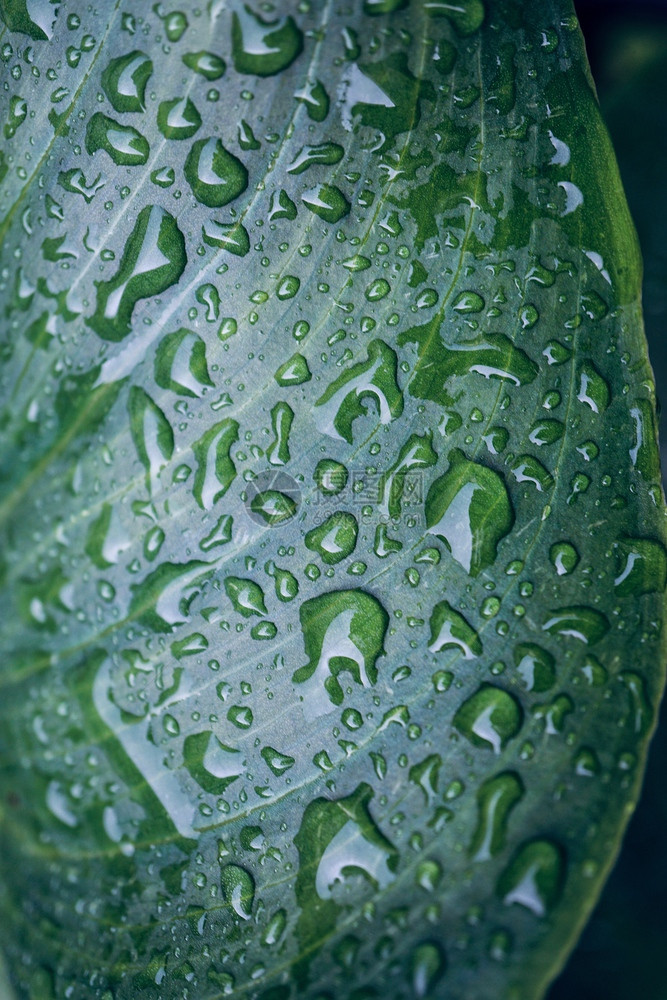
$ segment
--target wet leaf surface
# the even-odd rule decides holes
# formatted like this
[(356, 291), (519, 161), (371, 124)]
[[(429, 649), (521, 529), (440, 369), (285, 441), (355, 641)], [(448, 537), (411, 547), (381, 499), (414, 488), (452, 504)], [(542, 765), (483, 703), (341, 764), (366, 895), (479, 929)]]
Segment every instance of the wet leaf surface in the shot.
[(348, 8), (302, 3), (275, 10), (240, 4), (73, 13), (63, 6), (3, 0), (4, 139), (0, 196), (4, 317), (1, 466), (3, 697), (0, 737), (4, 947), (17, 996), (90, 998), (341, 997), (538, 998), (568, 952), (602, 885), (636, 794), (663, 679), (663, 609), (667, 560), (652, 381), (641, 326), (637, 245), (570, 4), (368, 2)]

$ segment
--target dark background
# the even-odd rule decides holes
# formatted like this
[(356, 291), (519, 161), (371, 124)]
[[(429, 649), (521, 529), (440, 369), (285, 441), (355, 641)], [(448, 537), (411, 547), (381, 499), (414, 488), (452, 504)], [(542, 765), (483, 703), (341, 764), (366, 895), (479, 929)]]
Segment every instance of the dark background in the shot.
[[(667, 2), (611, 2), (575, 0), (602, 109), (614, 144), (630, 208), (636, 224), (644, 258), (644, 312), (649, 351), (663, 408), (660, 425), (663, 470), (667, 470)], [(667, 1000), (667, 751), (667, 703), (663, 702), (660, 723), (651, 747), (642, 796), (629, 828), (617, 863), (590, 922), (564, 970), (547, 995), (552, 1000)]]

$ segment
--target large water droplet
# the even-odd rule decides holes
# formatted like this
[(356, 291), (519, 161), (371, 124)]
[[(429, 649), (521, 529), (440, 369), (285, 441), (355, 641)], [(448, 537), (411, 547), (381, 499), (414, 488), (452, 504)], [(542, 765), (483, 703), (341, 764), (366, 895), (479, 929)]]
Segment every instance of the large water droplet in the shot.
[(472, 744), (478, 747), (492, 748), (495, 754), (499, 754), (509, 740), (517, 735), (522, 725), (523, 714), (520, 704), (513, 695), (503, 689), (485, 683), (459, 707), (454, 718), (454, 725)]

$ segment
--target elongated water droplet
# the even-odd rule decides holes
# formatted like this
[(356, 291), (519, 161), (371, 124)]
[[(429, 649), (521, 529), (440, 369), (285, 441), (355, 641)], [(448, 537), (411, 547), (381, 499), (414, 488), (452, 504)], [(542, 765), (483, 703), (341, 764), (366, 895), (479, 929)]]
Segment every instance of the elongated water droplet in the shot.
[(487, 780), (478, 791), (477, 798), (479, 814), (478, 824), (468, 851), (476, 862), (489, 860), (504, 849), (507, 837), (507, 827), (510, 813), (524, 795), (524, 786), (519, 776), (513, 772), (504, 772)]
[(205, 510), (210, 510), (214, 505), (228, 490), (236, 475), (236, 468), (231, 455), (231, 448), (238, 439), (239, 423), (231, 418), (227, 418), (209, 428), (192, 447), (197, 466), (193, 490), (193, 495), (198, 504)]
[(514, 514), (506, 487), (500, 475), (480, 464), (469, 461), (458, 448), (449, 455), (450, 469), (432, 484), (427, 497), (425, 510), (428, 532), (442, 539), (447, 545), (454, 559), (473, 577), (495, 561), (498, 544), (510, 531), (514, 522)]
[(173, 216), (158, 206), (146, 206), (140, 213), (126, 244), (118, 271), (112, 280), (96, 282), (97, 292), (96, 310), (88, 323), (99, 336), (110, 341), (122, 341), (131, 331), (131, 318), (136, 303), (141, 299), (158, 295), (177, 282), (184, 271), (187, 261), (184, 237)]
[(588, 645), (592, 645), (600, 641), (609, 630), (610, 626), (608, 620), (604, 614), (593, 608), (585, 606), (572, 606), (554, 610), (542, 626), (543, 630), (550, 633), (575, 638)]
[(235, 864), (230, 864), (223, 867), (221, 871), (221, 879), (224, 896), (227, 902), (238, 916), (245, 920), (249, 920), (252, 914), (255, 892), (255, 881), (248, 871)]
[(384, 654), (384, 642), (388, 624), (387, 610), (371, 595), (361, 590), (342, 590), (321, 595), (304, 602), (299, 613), (308, 663), (295, 671), (292, 678), (295, 684), (304, 686), (297, 692), (302, 698), (302, 707), (307, 720), (329, 713), (333, 707), (342, 704), (344, 694), (339, 677), (342, 671), (352, 674), (353, 681), (365, 687), (376, 684), (378, 674), (377, 659)]

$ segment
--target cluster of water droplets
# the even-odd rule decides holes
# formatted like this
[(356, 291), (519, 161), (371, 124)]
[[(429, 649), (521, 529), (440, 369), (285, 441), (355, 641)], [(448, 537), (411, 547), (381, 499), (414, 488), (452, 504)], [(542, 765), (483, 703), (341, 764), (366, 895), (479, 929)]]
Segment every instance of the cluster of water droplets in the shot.
[[(572, 169), (583, 155), (564, 71), (578, 55), (574, 26), (532, 14), (520, 25), (473, 0), (365, 0), (346, 14), (327, 4), (212, 3), (184, 10), (119, 8), (103, 15), (35, 0), (0, 0), (4, 151), (0, 160), (3, 305), (1, 559), (5, 645), (3, 740), (16, 763), (2, 780), (7, 850), (1, 871), (17, 935), (9, 950), (13, 974), (26, 996), (87, 998), (255, 996), (370, 999), (391, 988), (396, 999), (435, 996), (491, 996), (502, 973), (549, 932), (553, 949), (570, 936), (558, 907), (580, 899), (605, 865), (621, 802), (631, 800), (637, 757), (651, 726), (667, 554), (663, 542), (651, 379), (636, 330), (631, 250), (623, 257), (615, 230), (598, 232), (596, 178)], [(597, 818), (589, 829), (571, 820), (583, 808)], [(582, 75), (576, 98), (594, 101)]]

